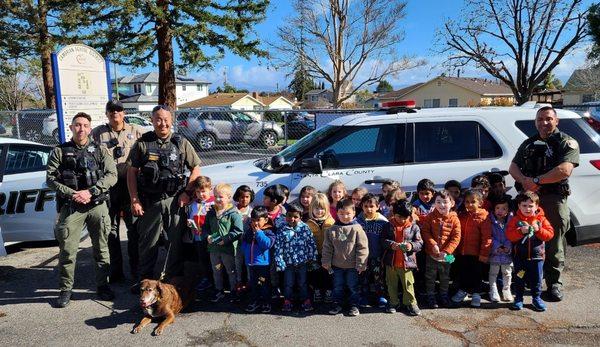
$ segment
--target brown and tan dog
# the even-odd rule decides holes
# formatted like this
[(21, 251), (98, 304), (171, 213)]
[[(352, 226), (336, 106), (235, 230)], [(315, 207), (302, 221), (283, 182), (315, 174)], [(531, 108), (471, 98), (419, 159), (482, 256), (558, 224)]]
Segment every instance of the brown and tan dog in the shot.
[(145, 314), (141, 321), (133, 328), (132, 333), (134, 334), (138, 333), (155, 318), (164, 318), (152, 333), (157, 336), (161, 335), (166, 327), (174, 322), (176, 316), (193, 298), (194, 292), (190, 283), (182, 277), (177, 277), (166, 283), (160, 281), (147, 279), (142, 281), (140, 285), (140, 305)]

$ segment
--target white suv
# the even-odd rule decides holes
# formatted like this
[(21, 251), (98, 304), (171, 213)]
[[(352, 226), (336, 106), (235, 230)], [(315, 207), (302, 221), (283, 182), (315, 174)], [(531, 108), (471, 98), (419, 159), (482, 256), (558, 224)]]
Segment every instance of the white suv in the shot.
[[(310, 185), (324, 192), (333, 180), (342, 179), (349, 190), (361, 185), (374, 192), (379, 192), (381, 186), (370, 183), (383, 179), (396, 179), (406, 191), (412, 192), (421, 178), (430, 178), (440, 189), (449, 179), (457, 179), (467, 188), (472, 177), (483, 172), (507, 170), (518, 147), (527, 137), (535, 133), (535, 108), (513, 107), (509, 108), (444, 108), (417, 110), (409, 113), (386, 114), (382, 112), (363, 113), (339, 118), (316, 130), (271, 158), (233, 162), (202, 167), (202, 172), (217, 183), (226, 182), (236, 186), (247, 184), (257, 192), (257, 204), (261, 203), (263, 188), (279, 183), (290, 187), (292, 195), (297, 196), (303, 186)], [(574, 232), (567, 236), (571, 245), (600, 241), (600, 136), (576, 113), (559, 109), (559, 129), (577, 139), (581, 149), (580, 164), (570, 180), (572, 194), (569, 198)], [(507, 175), (507, 185), (514, 196), (514, 180)]]

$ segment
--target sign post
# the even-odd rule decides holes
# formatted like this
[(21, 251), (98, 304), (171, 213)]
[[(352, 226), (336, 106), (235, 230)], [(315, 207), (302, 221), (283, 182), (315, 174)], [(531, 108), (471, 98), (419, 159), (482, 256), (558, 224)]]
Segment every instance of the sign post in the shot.
[(52, 54), (52, 67), (55, 93), (59, 140), (62, 144), (71, 138), (72, 134), (68, 126), (73, 116), (80, 112), (84, 112), (92, 116), (92, 128), (103, 123), (105, 119), (105, 103), (110, 100), (112, 93), (112, 87), (110, 81), (110, 61), (103, 58), (97, 51), (90, 47), (82, 44), (67, 45), (59, 51)]

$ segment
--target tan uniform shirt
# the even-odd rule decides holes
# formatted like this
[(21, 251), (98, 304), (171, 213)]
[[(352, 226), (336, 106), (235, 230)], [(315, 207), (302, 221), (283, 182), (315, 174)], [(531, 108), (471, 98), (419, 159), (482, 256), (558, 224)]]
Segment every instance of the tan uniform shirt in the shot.
[[(95, 142), (107, 149), (109, 154), (115, 161), (118, 173), (119, 179), (125, 179), (128, 166), (129, 166), (127, 160), (132, 147), (136, 141), (138, 139), (143, 135), (142, 130), (137, 126), (126, 123), (121, 131), (113, 131), (109, 124), (100, 125), (93, 129), (91, 135)], [(123, 155), (118, 158), (114, 159), (114, 149), (117, 147), (123, 147)], [(117, 139), (118, 144), (112, 148), (108, 148), (109, 142), (113, 139)]]

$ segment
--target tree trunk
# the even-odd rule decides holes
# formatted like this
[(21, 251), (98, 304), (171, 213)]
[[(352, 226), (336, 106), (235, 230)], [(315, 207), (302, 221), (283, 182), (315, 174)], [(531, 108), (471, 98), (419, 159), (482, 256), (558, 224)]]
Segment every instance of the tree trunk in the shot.
[(157, 47), (158, 51), (159, 85), (159, 104), (167, 105), (174, 110), (176, 106), (176, 88), (175, 79), (174, 56), (172, 43), (173, 37), (168, 19), (169, 11), (169, 1), (165, 0), (158, 0), (157, 5), (162, 9), (163, 17), (156, 20)]
[(51, 109), (55, 108), (55, 100), (53, 80), (53, 75), (51, 65), (51, 53), (53, 46), (48, 30), (47, 17), (47, 8), (44, 1), (40, 1), (38, 9), (39, 21), (39, 25), (38, 30), (40, 39), (39, 44), (41, 60), (43, 85), (46, 108)]

